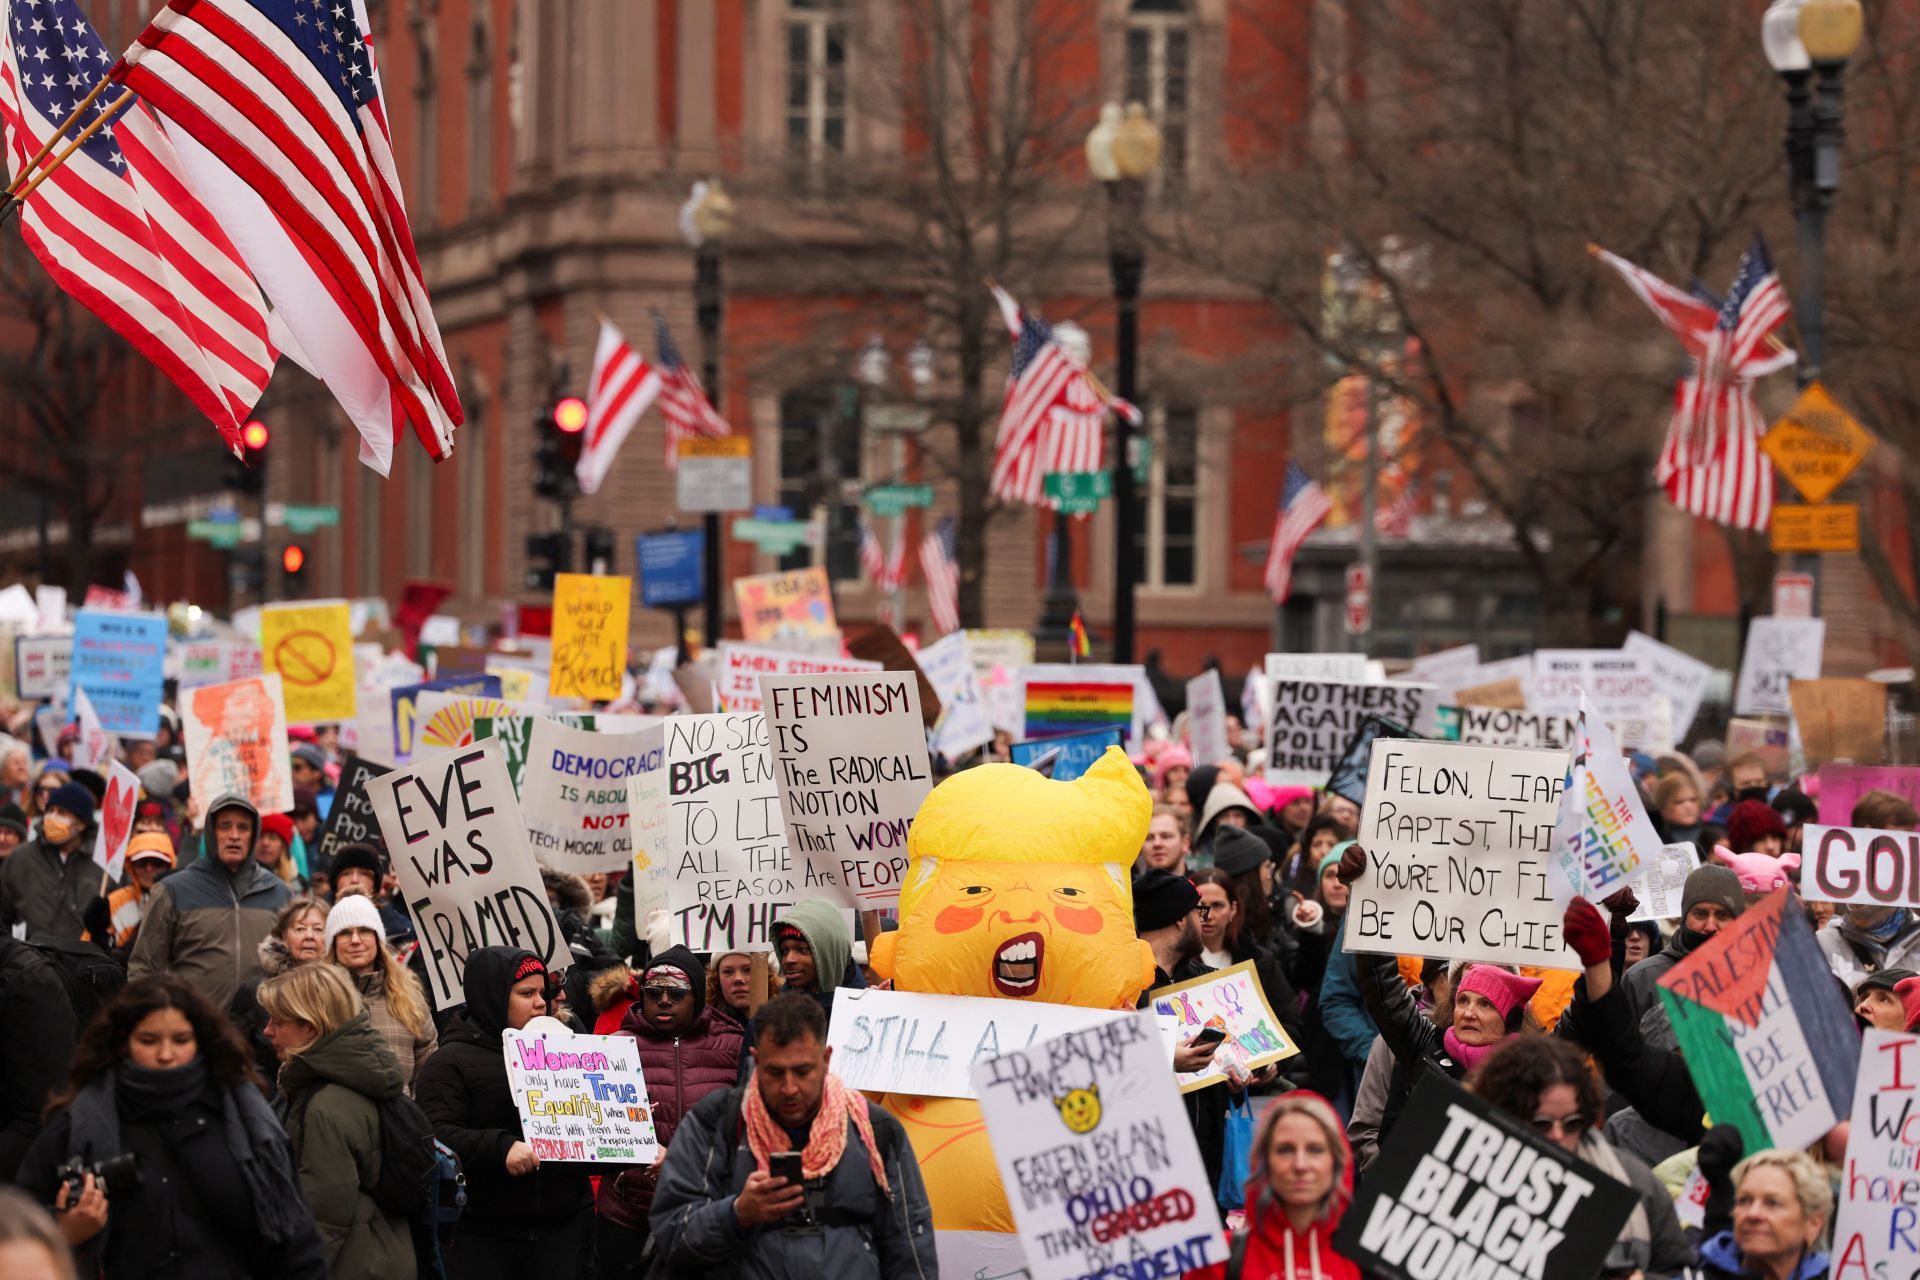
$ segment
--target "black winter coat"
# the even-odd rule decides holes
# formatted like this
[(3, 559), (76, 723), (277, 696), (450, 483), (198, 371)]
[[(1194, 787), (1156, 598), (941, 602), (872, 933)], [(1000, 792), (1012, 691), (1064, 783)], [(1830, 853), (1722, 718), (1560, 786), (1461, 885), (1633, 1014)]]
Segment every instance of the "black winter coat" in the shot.
[(41, 1114), (49, 1095), (64, 1083), (76, 1039), (76, 1018), (63, 981), (51, 962), (30, 945), (0, 933), (0, 1029), (0, 1141), (0, 1183), (9, 1182), (42, 1127)]

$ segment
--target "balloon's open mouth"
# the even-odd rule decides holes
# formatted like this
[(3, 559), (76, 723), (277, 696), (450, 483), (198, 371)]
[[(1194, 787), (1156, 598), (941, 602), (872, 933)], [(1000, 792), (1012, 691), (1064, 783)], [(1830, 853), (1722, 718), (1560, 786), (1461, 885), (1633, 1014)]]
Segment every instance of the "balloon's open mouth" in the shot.
[(1001, 945), (994, 955), (992, 977), (995, 988), (1004, 996), (1030, 996), (1037, 990), (1041, 963), (1044, 955), (1044, 939), (1037, 933), (1030, 932), (1018, 936)]

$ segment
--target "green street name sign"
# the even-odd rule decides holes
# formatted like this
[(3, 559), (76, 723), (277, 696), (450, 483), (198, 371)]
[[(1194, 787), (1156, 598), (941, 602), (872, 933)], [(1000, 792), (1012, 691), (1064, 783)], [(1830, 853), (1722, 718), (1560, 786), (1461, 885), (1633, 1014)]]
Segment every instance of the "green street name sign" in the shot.
[(735, 520), (732, 525), (732, 536), (736, 539), (751, 542), (768, 554), (784, 555), (808, 543), (812, 524), (804, 521), (771, 521), (748, 518)]
[(1098, 509), (1100, 501), (1110, 496), (1112, 491), (1112, 477), (1109, 472), (1087, 472), (1047, 473), (1043, 479), (1043, 495), (1054, 502), (1058, 510), (1068, 514), (1090, 514)]
[(863, 494), (862, 502), (877, 515), (889, 517), (902, 515), (909, 508), (927, 508), (933, 505), (933, 489), (931, 485), (879, 485), (869, 489)]

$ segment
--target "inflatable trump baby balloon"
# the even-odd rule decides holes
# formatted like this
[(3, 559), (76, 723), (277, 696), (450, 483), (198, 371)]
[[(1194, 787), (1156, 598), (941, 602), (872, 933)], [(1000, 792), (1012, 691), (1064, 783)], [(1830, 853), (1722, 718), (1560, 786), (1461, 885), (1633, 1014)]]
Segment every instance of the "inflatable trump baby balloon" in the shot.
[[(925, 800), (911, 827), (898, 931), (880, 936), (872, 949), (871, 967), (898, 990), (1128, 1010), (1152, 981), (1155, 967), (1151, 949), (1134, 934), (1130, 872), (1149, 825), (1152, 801), (1136, 770), (1119, 748), (1110, 748), (1085, 774), (1071, 782), (1056, 782), (1024, 767), (994, 763), (964, 771), (940, 783)], [(904, 1123), (922, 1167), (939, 1235), (942, 1272), (960, 1277), (1017, 1273), (1022, 1261), (1014, 1224), (976, 1101), (887, 1093), (880, 1102)]]

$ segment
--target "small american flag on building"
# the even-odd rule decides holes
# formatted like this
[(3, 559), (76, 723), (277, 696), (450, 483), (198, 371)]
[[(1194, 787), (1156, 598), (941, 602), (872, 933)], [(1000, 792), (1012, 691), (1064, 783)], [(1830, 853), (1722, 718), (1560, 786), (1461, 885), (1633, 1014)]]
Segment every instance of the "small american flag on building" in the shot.
[(960, 629), (958, 602), (959, 572), (957, 557), (957, 521), (952, 517), (946, 517), (921, 541), (920, 556), (926, 586), (929, 608), (934, 625), (944, 635)]
[(731, 435), (730, 426), (708, 399), (699, 378), (681, 357), (663, 316), (654, 314), (658, 373), (662, 383), (658, 401), (666, 424), (665, 443), (666, 465), (669, 471), (677, 470), (677, 452), (680, 440), (702, 436), (713, 437)]
[(1332, 505), (1324, 491), (1297, 463), (1290, 462), (1285, 476), (1265, 567), (1264, 582), (1274, 603), (1283, 603), (1290, 594), (1292, 561), (1300, 545), (1328, 516)]
[(1010, 295), (995, 285), (992, 291), (1013, 340), (1012, 359), (991, 474), (991, 492), (1002, 499), (1036, 505), (1042, 502), (1045, 475), (1051, 472), (1086, 472), (1101, 470), (1105, 412), (1110, 408), (1139, 423), (1141, 414), (1133, 404), (1107, 394), (1061, 347), (1049, 325), (1022, 310)]

